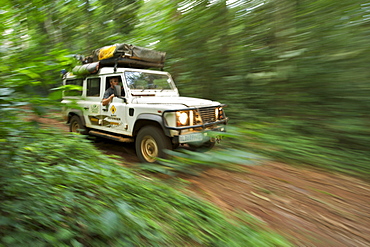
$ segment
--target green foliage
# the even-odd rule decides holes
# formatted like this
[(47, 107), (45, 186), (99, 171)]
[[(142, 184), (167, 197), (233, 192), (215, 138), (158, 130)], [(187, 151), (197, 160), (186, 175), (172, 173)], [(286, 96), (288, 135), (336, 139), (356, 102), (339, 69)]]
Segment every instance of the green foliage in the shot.
[(9, 32), (7, 39), (19, 52), (29, 47), (42, 46), (36, 50), (49, 55), (49, 51), (56, 48), (62, 49), (67, 48), (74, 53), (80, 52), (85, 53), (102, 46), (118, 42), (124, 38), (133, 28), (137, 21), (136, 16), (137, 10), (141, 5), (141, 1), (132, 0), (102, 1), (69, 1), (59, 0), (50, 2), (45, 0), (33, 1), (16, 0), (11, 2), (5, 2), (2, 8), (6, 14), (12, 16), (4, 22), (5, 27)]
[[(112, 2), (102, 1), (30, 1), (17, 0), (12, 2), (6, 0), (0, 11), (1, 28), (0, 53), (6, 62), (0, 65), (0, 77), (2, 84), (24, 93), (18, 96), (29, 103), (41, 114), (44, 106), (50, 105), (50, 100), (57, 100), (60, 95), (59, 90), (46, 98), (35, 98), (31, 95), (48, 95), (50, 88), (60, 86), (59, 71), (74, 64), (68, 56), (80, 52), (85, 54), (101, 46), (121, 42), (131, 43), (167, 52), (166, 70), (170, 71), (176, 80), (182, 95), (214, 99), (229, 105), (226, 111), (232, 123), (253, 122), (267, 123), (271, 126), (278, 126), (282, 131), (269, 131), (266, 146), (273, 140), (285, 140), (273, 143), (279, 149), (296, 151), (272, 154), (278, 157), (283, 156), (291, 161), (317, 165), (309, 155), (304, 155), (296, 149), (306, 150), (308, 145), (312, 149), (325, 153), (326, 162), (320, 161), (318, 165), (343, 171), (367, 169), (366, 161), (370, 159), (369, 144), (369, 110), (370, 106), (367, 63), (369, 65), (368, 44), (369, 2), (342, 0), (339, 4), (329, 0), (311, 1), (307, 0), (293, 1), (288, 0), (272, 1), (208, 1), (204, 0), (188, 1), (164, 1), (160, 0), (140, 1), (126, 0)], [(358, 164), (362, 169), (353, 169), (352, 163)], [(297, 141), (293, 136), (301, 136), (302, 141)]]
[[(326, 128), (325, 124), (321, 125), (319, 133), (317, 126), (307, 126), (305, 122), (301, 122), (293, 119), (275, 119), (275, 123), (270, 123), (266, 122), (257, 124), (247, 123), (241, 125), (235, 137), (228, 140), (226, 145), (235, 146), (238, 140), (244, 140), (243, 144), (244, 148), (256, 153), (287, 163), (300, 165), (304, 164), (352, 175), (368, 180), (370, 176), (369, 162), (370, 160), (368, 154), (370, 150), (366, 144), (368, 140), (366, 135), (357, 134), (356, 126), (350, 126), (355, 122), (348, 123), (345, 125), (348, 129), (341, 130), (337, 132), (331, 132), (330, 128)], [(352, 140), (345, 139), (352, 131)], [(359, 141), (363, 142), (362, 145)]]
[[(166, 68), (174, 75), (182, 95), (214, 99), (228, 104), (227, 113), (233, 123), (250, 122), (226, 138), (230, 148), (252, 150), (282, 161), (309, 164), (334, 170), (368, 177), (370, 156), (369, 133), (369, 62), (368, 2), (347, 0), (336, 2), (328, 0), (232, 1), (181, 0), (171, 1), (152, 0), (148, 1), (32, 1), (4, 1), (0, 11), (0, 54), (4, 61), (0, 66), (1, 143), (5, 144), (1, 150), (1, 213), (0, 224), (2, 245), (19, 246), (17, 241), (29, 244), (71, 246), (110, 244), (123, 245), (129, 242), (144, 246), (150, 241), (152, 245), (189, 245), (199, 241), (204, 245), (215, 246), (219, 245), (238, 246), (238, 240), (253, 246), (262, 246), (257, 241), (267, 236), (254, 231), (243, 239), (238, 235), (244, 228), (236, 223), (224, 228), (224, 218), (212, 208), (182, 195), (153, 181), (147, 181), (120, 167), (113, 165), (77, 136), (66, 140), (58, 134), (54, 140), (49, 133), (18, 121), (16, 116), (29, 113), (27, 108), (20, 112), (19, 106), (27, 104), (34, 113), (44, 114), (46, 108), (53, 107), (60, 96), (59, 90), (50, 95), (50, 88), (60, 86), (59, 71), (73, 65), (69, 55), (81, 52), (85, 54), (101, 46), (123, 41), (168, 52)], [(194, 167), (193, 159), (207, 167), (215, 164), (207, 162), (203, 155), (184, 152), (176, 161), (163, 163), (164, 172), (192, 171)], [(208, 214), (213, 216), (209, 218), (192, 218), (194, 214)], [(73, 150), (78, 159), (65, 155)], [(161, 205), (153, 209), (144, 206), (144, 202), (150, 205)], [(144, 201), (147, 196), (156, 203)], [(136, 199), (129, 197), (133, 193), (137, 193)]]

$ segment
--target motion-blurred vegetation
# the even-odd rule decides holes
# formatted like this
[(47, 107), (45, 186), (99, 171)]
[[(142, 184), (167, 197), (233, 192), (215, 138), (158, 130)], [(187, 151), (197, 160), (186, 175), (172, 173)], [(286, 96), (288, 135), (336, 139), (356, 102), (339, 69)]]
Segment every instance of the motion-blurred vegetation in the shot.
[(27, 104), (35, 114), (43, 114), (49, 108), (57, 105), (58, 93), (50, 93), (50, 89), (60, 85), (59, 71), (73, 65), (72, 54), (89, 54), (92, 49), (115, 43), (131, 43), (168, 52), (166, 69), (174, 75), (182, 95), (214, 99), (228, 104), (227, 112), (232, 124), (241, 128), (228, 142), (231, 147), (251, 150), (289, 163), (308, 164), (369, 178), (370, 144), (370, 93), (369, 44), (370, 2), (354, 0), (274, 0), (175, 0), (63, 1), (46, 1), (4, 0), (0, 10), (0, 53), (2, 60), (0, 67), (0, 140), (3, 144), (0, 152), (1, 166), (0, 209), (0, 244), (7, 246), (37, 246), (80, 246), (84, 245), (99, 246), (104, 243), (148, 246), (148, 241), (152, 246), (196, 244), (208, 246), (241, 246), (285, 245), (279, 237), (251, 229), (240, 223), (226, 219), (218, 210), (205, 203), (182, 194), (155, 181), (150, 181), (112, 163), (79, 137), (69, 138), (40, 129), (35, 125), (29, 125), (19, 119), (19, 107)]
[[(36, 89), (46, 95), (50, 87), (58, 85), (57, 70), (69, 67), (71, 54), (90, 54), (91, 50), (101, 46), (124, 42), (165, 51), (167, 55), (166, 69), (173, 74), (182, 95), (214, 99), (229, 104), (227, 111), (232, 123), (252, 130), (239, 141), (250, 145), (242, 145), (255, 150), (255, 141), (276, 147), (260, 150), (266, 155), (289, 162), (303, 163), (347, 172), (369, 178), (370, 145), (369, 110), (370, 106), (369, 61), (368, 31), (370, 2), (345, 0), (338, 3), (331, 0), (281, 0), (277, 1), (257, 0), (221, 0), (171, 1), (155, 0), (137, 1), (133, 0), (107, 1), (4, 1), (0, 10), (1, 32), (0, 51), (4, 62), (0, 66), (2, 83), (6, 85), (10, 82), (29, 94)], [(11, 71), (19, 74), (17, 79), (10, 81), (6, 74)]]

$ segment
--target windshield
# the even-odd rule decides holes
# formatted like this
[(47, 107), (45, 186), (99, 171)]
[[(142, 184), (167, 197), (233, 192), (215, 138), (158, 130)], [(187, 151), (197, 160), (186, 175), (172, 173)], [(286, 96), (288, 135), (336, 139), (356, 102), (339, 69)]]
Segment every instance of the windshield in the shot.
[(127, 71), (125, 72), (124, 72), (127, 83), (129, 88), (132, 89), (139, 89), (143, 90), (148, 89), (158, 89), (162, 90), (167, 89), (173, 89), (171, 82), (171, 78), (167, 75), (163, 74), (154, 74), (145, 72), (133, 71)]

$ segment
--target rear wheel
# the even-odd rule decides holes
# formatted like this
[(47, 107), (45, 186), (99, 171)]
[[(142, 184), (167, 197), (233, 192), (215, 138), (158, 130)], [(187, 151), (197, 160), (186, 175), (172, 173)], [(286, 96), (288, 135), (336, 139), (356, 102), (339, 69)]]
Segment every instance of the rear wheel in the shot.
[(79, 116), (76, 115), (72, 117), (70, 121), (70, 132), (74, 132), (77, 133), (84, 134), (84, 135), (88, 133), (88, 132), (87, 128), (83, 125), (81, 120)]
[(135, 146), (137, 155), (141, 162), (154, 163), (157, 157), (166, 158), (166, 153), (163, 151), (166, 149), (172, 150), (171, 140), (166, 136), (165, 136), (163, 132), (160, 128), (153, 126), (147, 126), (140, 129), (140, 130), (136, 138)]

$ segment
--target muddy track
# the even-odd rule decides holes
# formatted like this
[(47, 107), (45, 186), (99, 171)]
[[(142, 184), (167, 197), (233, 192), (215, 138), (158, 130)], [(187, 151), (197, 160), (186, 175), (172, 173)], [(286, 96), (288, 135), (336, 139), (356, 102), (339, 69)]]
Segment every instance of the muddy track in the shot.
[(246, 173), (221, 171), (213, 169), (204, 173), (198, 178), (191, 179), (192, 184), (190, 188), (198, 194), (227, 210), (234, 210), (238, 209), (247, 212), (266, 223), (268, 226), (286, 237), (297, 246), (370, 246), (370, 188), (369, 184), (351, 177), (306, 169), (298, 168), (283, 164), (271, 162), (263, 165), (248, 168)]

